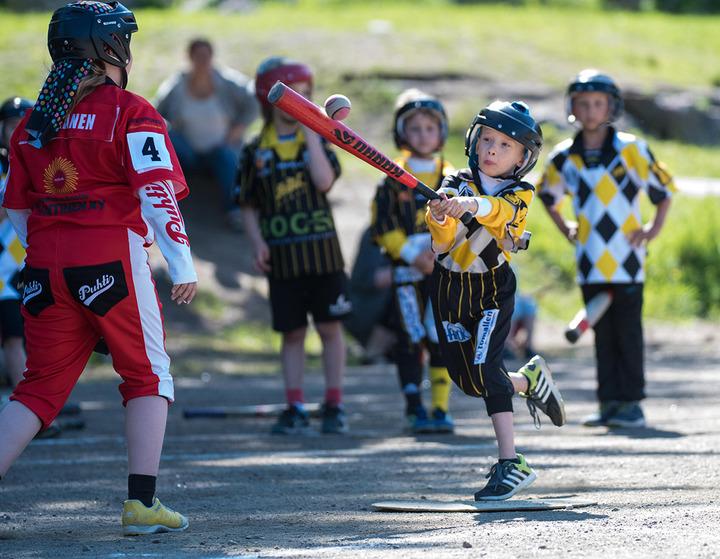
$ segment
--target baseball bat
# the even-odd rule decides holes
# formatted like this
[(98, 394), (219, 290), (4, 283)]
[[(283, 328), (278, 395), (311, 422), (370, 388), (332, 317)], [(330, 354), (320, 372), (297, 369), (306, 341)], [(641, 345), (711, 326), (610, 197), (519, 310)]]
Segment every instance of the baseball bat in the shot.
[(565, 331), (565, 336), (568, 341), (573, 344), (578, 340), (583, 333), (596, 324), (608, 309), (612, 301), (612, 293), (609, 291), (603, 291), (594, 296), (575, 316), (570, 322)]
[[(346, 125), (339, 121), (331, 119), (322, 109), (278, 80), (268, 92), (268, 102), (285, 112), (335, 145), (379, 170), (391, 178), (412, 189), (416, 189), (420, 194), (429, 200), (440, 199), (440, 195), (410, 173), (399, 166), (392, 160)], [(474, 217), (467, 211), (460, 219), (467, 227), (472, 222)]]
[[(259, 417), (265, 417), (282, 412), (288, 406), (285, 404), (265, 404), (263, 405), (254, 405), (227, 407), (223, 406), (219, 407), (208, 407), (186, 408), (183, 411), (183, 418), (188, 419), (206, 418), (215, 419)], [(320, 409), (320, 405), (316, 403), (305, 404), (305, 409), (311, 416), (315, 417), (319, 415)]]

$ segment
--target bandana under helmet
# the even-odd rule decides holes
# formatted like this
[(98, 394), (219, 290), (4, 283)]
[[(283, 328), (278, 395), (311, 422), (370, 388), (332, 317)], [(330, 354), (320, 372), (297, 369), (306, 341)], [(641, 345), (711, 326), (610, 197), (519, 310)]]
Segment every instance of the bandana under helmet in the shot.
[(130, 37), (138, 28), (133, 13), (119, 2), (104, 2), (83, 0), (68, 4), (54, 12), (48, 30), (48, 48), (54, 64), (41, 90), (25, 129), (29, 136), (29, 143), (40, 149), (56, 136), (74, 104), (74, 99), (81, 81), (90, 74), (95, 59), (123, 69), (123, 89), (127, 82), (126, 68), (130, 61)]

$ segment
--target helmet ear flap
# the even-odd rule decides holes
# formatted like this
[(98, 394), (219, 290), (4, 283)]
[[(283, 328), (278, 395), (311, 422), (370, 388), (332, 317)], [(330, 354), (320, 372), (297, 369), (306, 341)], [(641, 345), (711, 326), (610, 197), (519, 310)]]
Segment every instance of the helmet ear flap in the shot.
[(466, 132), (465, 139), (465, 155), (469, 157), (472, 152), (473, 154), (476, 150), (475, 146), (482, 127), (479, 123), (478, 114), (473, 120), (468, 128)]
[(515, 171), (516, 173), (522, 169), (526, 168), (530, 162), (532, 155), (531, 151), (527, 148), (524, 148), (524, 156), (522, 160), (519, 165), (516, 165)]

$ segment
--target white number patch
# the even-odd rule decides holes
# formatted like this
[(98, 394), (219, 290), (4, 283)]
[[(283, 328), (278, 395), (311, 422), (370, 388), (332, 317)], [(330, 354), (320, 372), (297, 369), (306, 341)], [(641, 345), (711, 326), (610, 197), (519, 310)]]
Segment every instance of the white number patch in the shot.
[(163, 134), (148, 132), (133, 132), (127, 134), (127, 140), (133, 166), (136, 172), (141, 173), (156, 169), (173, 169), (171, 158), (165, 143), (165, 138)]

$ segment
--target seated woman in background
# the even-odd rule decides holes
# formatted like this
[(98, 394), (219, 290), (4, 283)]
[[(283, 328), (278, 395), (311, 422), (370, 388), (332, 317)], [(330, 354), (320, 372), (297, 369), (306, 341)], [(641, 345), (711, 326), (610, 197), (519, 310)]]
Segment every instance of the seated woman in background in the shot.
[(160, 86), (155, 103), (160, 114), (168, 121), (170, 137), (184, 171), (188, 173), (199, 172), (211, 172), (222, 191), (223, 207), (227, 215), (228, 225), (237, 230), (240, 226), (239, 208), (235, 205), (233, 196), (238, 158), (246, 129), (258, 116), (258, 107), (252, 83), (246, 76), (232, 69), (216, 67), (213, 63), (213, 46), (207, 39), (200, 38), (190, 41), (188, 48), (190, 70), (177, 73), (169, 78)]

